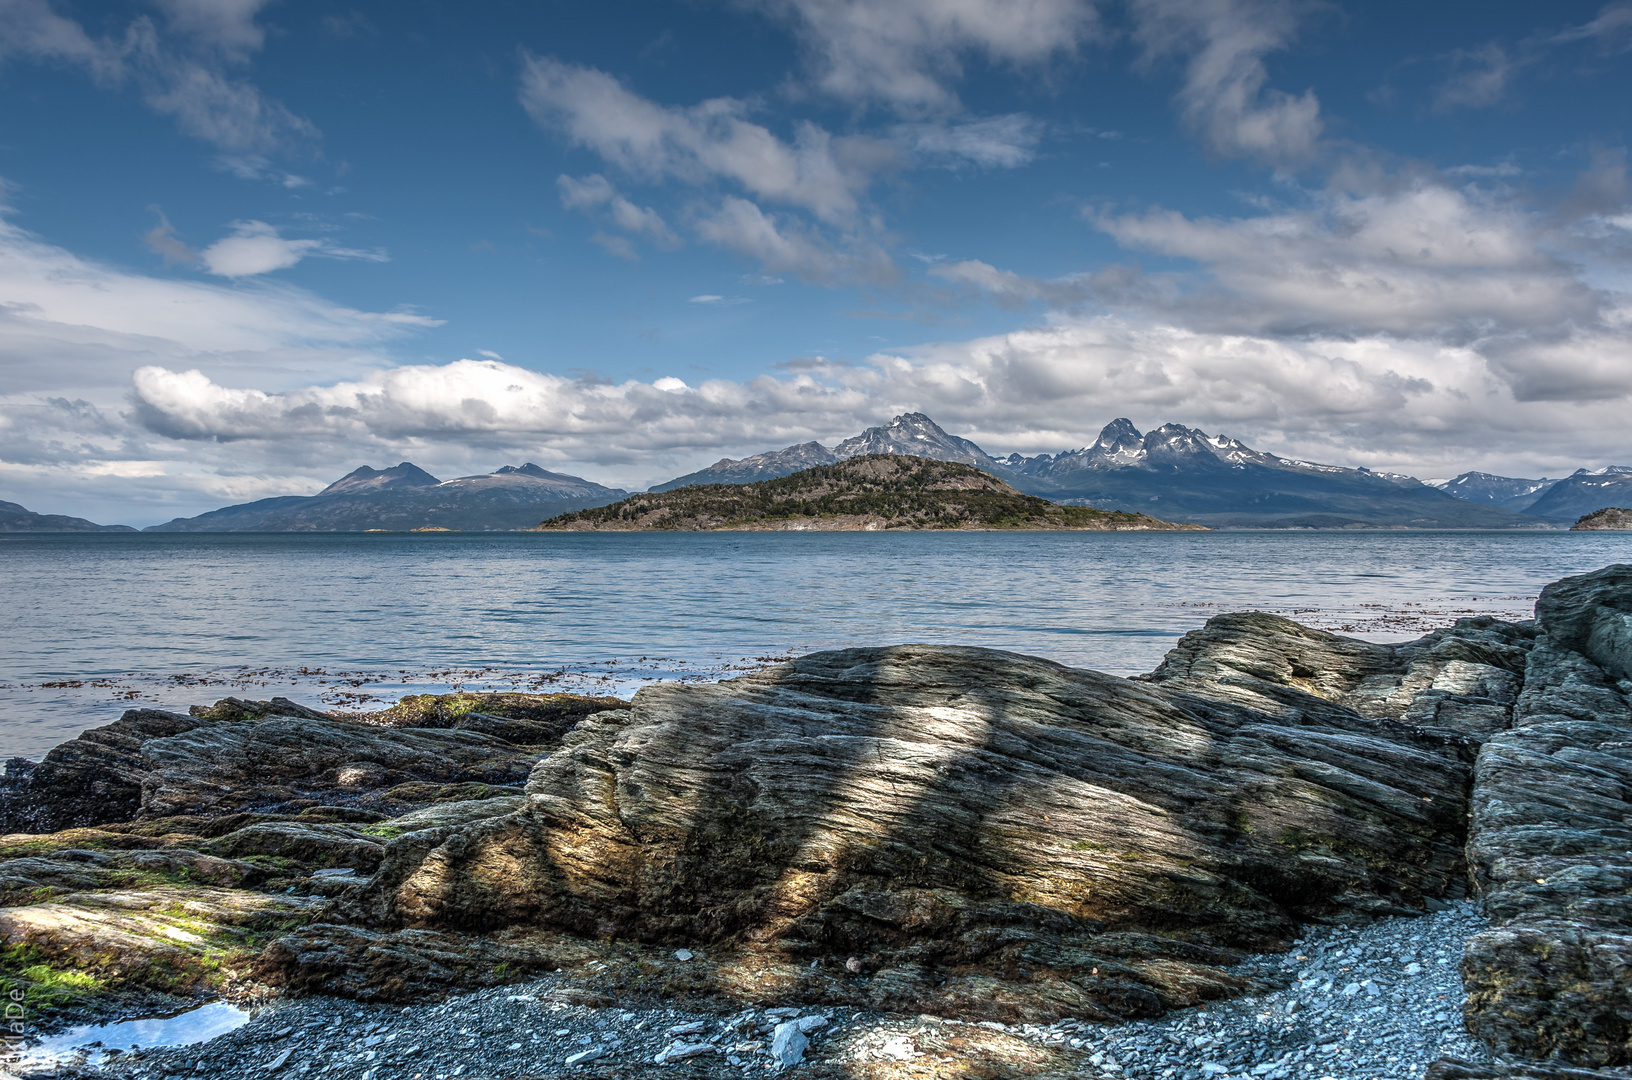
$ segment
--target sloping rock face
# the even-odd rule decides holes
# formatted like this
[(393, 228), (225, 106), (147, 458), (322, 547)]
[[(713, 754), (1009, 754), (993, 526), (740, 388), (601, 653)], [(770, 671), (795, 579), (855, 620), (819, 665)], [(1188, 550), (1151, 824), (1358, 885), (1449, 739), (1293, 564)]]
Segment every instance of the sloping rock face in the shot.
[(1632, 566), (1620, 565), (1555, 583), (1544, 590), (1536, 608), (1543, 636), (1529, 655), (1513, 728), (1490, 739), (1479, 752), (1471, 811), (1470, 868), (1496, 928), (1470, 942), (1463, 964), (1470, 1028), (1500, 1053), (1590, 1067), (1632, 1064), (1632, 699)]
[[(524, 809), (469, 825), (415, 832), (393, 840), (371, 885), (335, 911), (362, 926), (463, 932), (535, 925), (591, 936), (757, 949), (778, 957), (866, 957), (866, 967), (905, 985), (898, 1007), (950, 1013), (987, 999), (993, 979), (1019, 985), (1031, 1014), (1141, 1016), (1248, 988), (1218, 968), (1240, 949), (1281, 948), (1301, 922), (1412, 913), (1459, 889), (1470, 751), (1465, 738), (1368, 717), (1288, 686), (1276, 713), (992, 650), (902, 645), (821, 653), (725, 683), (645, 688), (628, 711), (590, 718), (532, 772)], [(1325, 634), (1327, 648), (1352, 648)]]
[(1536, 629), (1483, 617), (1459, 620), (1455, 626), (1402, 645), (1375, 644), (1316, 631), (1281, 617), (1256, 612), (1215, 616), (1203, 630), (1187, 635), (1147, 679), (1167, 687), (1237, 704), (1275, 716), (1340, 716), (1352, 711), (1371, 718), (1401, 722), (1463, 748), (1471, 760), (1476, 741), (1510, 726)]
[[(531, 768), (583, 716), (625, 705), (619, 699), (568, 695), (461, 694), (413, 698), (375, 717), (345, 718), (329, 716), (281, 698), (266, 702), (228, 698), (185, 715), (153, 709), (128, 710), (119, 720), (55, 747), (40, 763), (12, 760), (0, 782), (0, 833), (49, 833), (69, 828), (180, 815), (215, 817), (244, 810), (295, 813), (318, 806), (364, 808), (375, 820), (448, 799), (517, 795)], [(503, 710), (503, 715), (480, 712), (480, 708)]]

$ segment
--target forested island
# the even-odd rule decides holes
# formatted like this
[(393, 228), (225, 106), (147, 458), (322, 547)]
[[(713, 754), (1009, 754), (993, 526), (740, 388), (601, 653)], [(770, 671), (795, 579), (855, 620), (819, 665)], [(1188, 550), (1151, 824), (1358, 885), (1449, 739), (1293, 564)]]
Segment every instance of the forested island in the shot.
[(896, 454), (869, 454), (755, 483), (697, 485), (638, 495), (610, 505), (573, 511), (540, 523), (539, 530), (602, 531), (703, 531), (726, 530), (844, 531), (899, 530), (1087, 530), (1092, 531), (1203, 530), (1199, 525), (1172, 523), (1142, 514), (1058, 505), (1021, 491), (970, 465)]

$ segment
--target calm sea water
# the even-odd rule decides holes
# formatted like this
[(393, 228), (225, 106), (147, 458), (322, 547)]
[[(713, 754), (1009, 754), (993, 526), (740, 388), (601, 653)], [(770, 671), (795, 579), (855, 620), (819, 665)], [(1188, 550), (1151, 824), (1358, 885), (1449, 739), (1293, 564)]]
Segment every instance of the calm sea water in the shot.
[(287, 696), (320, 707), (379, 708), (404, 693), (452, 687), (630, 691), (652, 679), (714, 678), (814, 648), (915, 641), (971, 644), (1010, 649), (1121, 675), (1150, 670), (1179, 636), (1221, 610), (1265, 609), (1373, 640), (1403, 640), (1472, 612), (1527, 618), (1542, 584), (1632, 557), (1632, 534), (1547, 532), (914, 533), (102, 535), (1, 537), (0, 756), (34, 756), (137, 703), (179, 707), (227, 696)]

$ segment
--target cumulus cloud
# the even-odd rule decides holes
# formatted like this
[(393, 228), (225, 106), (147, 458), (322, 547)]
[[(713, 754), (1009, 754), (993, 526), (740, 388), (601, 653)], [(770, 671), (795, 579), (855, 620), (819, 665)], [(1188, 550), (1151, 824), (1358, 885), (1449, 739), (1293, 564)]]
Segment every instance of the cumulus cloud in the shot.
[(605, 72), (548, 58), (528, 56), (523, 67), (519, 99), (536, 122), (547, 129), (559, 131), (629, 174), (653, 181), (675, 179), (692, 184), (721, 180), (739, 185), (758, 199), (800, 207), (831, 223), (849, 223), (857, 214), (859, 197), (878, 166), (889, 159), (889, 147), (874, 140), (835, 137), (815, 124), (800, 123), (791, 143), (748, 119), (748, 105), (730, 98), (713, 99), (691, 107), (664, 106), (636, 94)]
[[(268, 389), (354, 375), (394, 363), (390, 345), (440, 322), (412, 311), (369, 312), (337, 304), (300, 289), (253, 279), (231, 284), (148, 276), (80, 258), (29, 233), (0, 211), (0, 424), (0, 486), (24, 505), (64, 506), (64, 500), (82, 498), (125, 506), (152, 502), (167, 509), (146, 512), (145, 522), (198, 511), (228, 499), (300, 492), (333, 469), (318, 449), (287, 448), (277, 455), (236, 459), (224, 449), (218, 456), (155, 436), (134, 422), (128, 400), (133, 368), (155, 364), (179, 370), (201, 369), (224, 381), (243, 380)], [(103, 519), (130, 518), (122, 509), (101, 514)]]
[(1207, 333), (1114, 316), (1059, 319), (1049, 326), (966, 342), (947, 342), (870, 357), (865, 364), (806, 363), (743, 383), (712, 379), (693, 387), (670, 375), (648, 384), (579, 381), (492, 361), (405, 366), (347, 381), (270, 393), (222, 385), (196, 372), (150, 367), (137, 372), (133, 387), (143, 424), (170, 439), (259, 444), (261, 453), (277, 454), (280, 447), (343, 446), (370, 460), (445, 445), (527, 453), (621, 484), (643, 486), (725, 454), (743, 454), (817, 437), (831, 442), (900, 411), (920, 409), (993, 450), (1056, 450), (1089, 442), (1101, 424), (1124, 413), (1149, 426), (1175, 419), (1293, 456), (1431, 474), (1449, 466), (1493, 465), (1522, 441), (1528, 469), (1607, 460), (1624, 451), (1614, 418), (1625, 401), (1522, 399), (1476, 348), (1381, 336), (1280, 340), (1259, 335)]
[[(1624, 346), (1632, 320), (1632, 298), (1592, 280), (1612, 280), (1618, 264), (1610, 210), (1624, 205), (1625, 185), (1620, 158), (1605, 154), (1585, 176), (1582, 206), (1595, 212), (1561, 232), (1553, 219), (1479, 190), (1424, 180), (1370, 193), (1316, 192), (1306, 207), (1232, 219), (1191, 218), (1173, 211), (1093, 215), (1092, 220), (1127, 249), (1192, 261), (1198, 269), (1150, 276), (1116, 266), (1055, 279), (1035, 279), (973, 259), (938, 265), (930, 273), (1014, 307), (1037, 303), (1058, 311), (1116, 310), (1202, 341), (1211, 334), (1307, 356), (1309, 341), (1354, 342), (1355, 347), (1328, 347), (1352, 358), (1359, 350), (1405, 357), (1395, 373), (1447, 387), (1431, 366), (1453, 358), (1462, 374), (1448, 382), (1453, 394), (1475, 401), (1503, 397), (1506, 415), (1519, 416), (1518, 404), (1549, 402), (1586, 408), (1632, 396), (1632, 370)], [(1316, 402), (1310, 406), (1307, 439), (1332, 411)], [(1447, 430), (1437, 415), (1419, 433)], [(1335, 375), (1304, 371), (1307, 376), (1330, 384)]]
[(1017, 66), (1034, 65), (1071, 52), (1098, 34), (1096, 8), (1090, 0), (898, 0), (889, 4), (862, 0), (760, 0), (750, 5), (795, 22), (805, 43), (817, 88), (827, 94), (858, 103), (876, 102), (903, 113), (954, 112), (960, 105), (950, 84), (961, 74), (962, 59), (970, 54)]
[(258, 370), (275, 380), (283, 370), (295, 377), (326, 369), (344, 370), (381, 363), (378, 345), (437, 321), (411, 312), (374, 313), (338, 305), (301, 290), (270, 284), (227, 285), (150, 277), (82, 259), (23, 230), (0, 213), (0, 370), (10, 393), (112, 391), (115, 397), (124, 392), (130, 369), (143, 363), (206, 365), (217, 371)]
[[(234, 222), (232, 233), (206, 248), (196, 256), (208, 272), (223, 277), (249, 277), (292, 267), (308, 256), (342, 259), (359, 259), (378, 262), (389, 261), (384, 253), (339, 247), (326, 239), (284, 239), (276, 227), (257, 220)], [(155, 245), (154, 233), (149, 233), (149, 245)], [(168, 221), (161, 226), (168, 230)]]
[(1186, 78), (1177, 98), (1182, 115), (1210, 151), (1220, 155), (1257, 157), (1279, 168), (1299, 167), (1314, 156), (1323, 127), (1319, 103), (1312, 89), (1296, 95), (1268, 87), (1269, 76), (1264, 57), (1291, 45), (1304, 15), (1313, 5), (1295, 0), (1129, 0), (1136, 34), (1150, 62), (1165, 57), (1183, 58)]

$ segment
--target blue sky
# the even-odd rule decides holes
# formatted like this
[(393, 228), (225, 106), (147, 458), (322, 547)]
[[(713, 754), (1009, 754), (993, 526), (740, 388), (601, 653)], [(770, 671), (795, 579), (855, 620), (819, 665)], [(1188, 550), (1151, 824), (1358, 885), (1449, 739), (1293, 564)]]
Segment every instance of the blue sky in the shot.
[(1624, 159), (1632, 100), (1632, 3), (1343, 4), (1234, 0), (733, 0), (660, 3), (310, 4), (289, 0), (0, 1), (0, 496), (39, 509), (142, 524), (262, 495), (308, 492), (358, 465), (412, 460), (446, 477), (528, 460), (633, 489), (714, 461), (814, 438), (831, 442), (905, 410), (922, 410), (996, 454), (1077, 447), (1112, 418), (1185, 423), (1291, 456), (1441, 477), (1470, 468), (1534, 476), (1632, 460), (1624, 425), (1632, 382), (1632, 209)]

